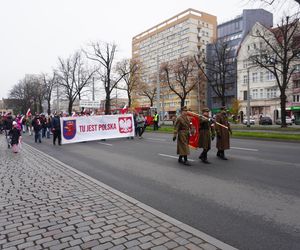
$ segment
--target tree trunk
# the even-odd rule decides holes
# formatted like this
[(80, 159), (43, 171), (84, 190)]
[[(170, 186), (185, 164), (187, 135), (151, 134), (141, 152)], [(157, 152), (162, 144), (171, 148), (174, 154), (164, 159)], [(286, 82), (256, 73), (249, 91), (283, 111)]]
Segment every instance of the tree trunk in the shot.
[(48, 99), (47, 101), (48, 107), (47, 112), (49, 116), (51, 113), (51, 101)]
[(110, 110), (111, 112), (110, 107), (110, 100), (111, 102), (110, 97), (109, 95), (106, 95), (105, 109), (105, 113), (106, 115), (110, 114)]
[(128, 108), (132, 107), (131, 106), (131, 97), (128, 93)]
[(184, 107), (185, 105), (185, 98), (182, 98), (181, 101), (181, 107)]
[(286, 100), (287, 98), (285, 94), (285, 91), (282, 91), (280, 96), (281, 104), (280, 102), (281, 110), (281, 127), (287, 127), (286, 120)]
[(69, 101), (68, 110), (69, 115), (73, 114), (72, 113), (73, 102), (71, 101)]

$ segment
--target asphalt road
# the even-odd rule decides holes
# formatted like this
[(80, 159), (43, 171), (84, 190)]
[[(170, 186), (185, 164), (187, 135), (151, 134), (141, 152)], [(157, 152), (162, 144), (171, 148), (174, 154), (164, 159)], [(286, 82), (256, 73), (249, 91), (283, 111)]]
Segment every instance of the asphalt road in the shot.
[(35, 144), (33, 138), (25, 134), (24, 141), (44, 152), (110, 186), (155, 208), (228, 244), (240, 249), (300, 250), (300, 143), (294, 143), (254, 140), (232, 139), (231, 144), (232, 148), (226, 152), (229, 160), (225, 161), (215, 158), (216, 151), (213, 144), (213, 148), (209, 153), (209, 159), (212, 164), (206, 165), (197, 160), (201, 150), (193, 150), (190, 156), (192, 167), (187, 167), (177, 163), (176, 144), (171, 140), (172, 136), (167, 134), (146, 133), (143, 139), (119, 139), (72, 144), (60, 146), (51, 145), (52, 139), (45, 140), (40, 144)]

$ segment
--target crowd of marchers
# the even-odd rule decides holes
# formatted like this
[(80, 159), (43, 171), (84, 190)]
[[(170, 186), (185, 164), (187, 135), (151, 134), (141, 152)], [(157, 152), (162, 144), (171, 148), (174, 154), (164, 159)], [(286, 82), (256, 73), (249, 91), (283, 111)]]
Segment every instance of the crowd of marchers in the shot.
[[(0, 131), (5, 133), (8, 148), (12, 147), (14, 154), (19, 151), (21, 146), (22, 134), (27, 133), (34, 136), (35, 143), (42, 143), (42, 139), (50, 139), (52, 134), (53, 140), (53, 145), (56, 145), (56, 140), (60, 146), (61, 144), (61, 130), (60, 119), (68, 114), (64, 113), (58, 113), (56, 112), (51, 115), (40, 114), (36, 113), (33, 117), (31, 114), (13, 116), (10, 112), (0, 117)], [(226, 107), (222, 107), (217, 115), (212, 120), (209, 116), (210, 109), (206, 108), (202, 109), (202, 113), (199, 117), (199, 136), (198, 147), (203, 149), (203, 150), (199, 157), (202, 162), (208, 164), (208, 152), (211, 148), (211, 142), (217, 136), (216, 148), (217, 146), (217, 157), (226, 161), (225, 150), (230, 149), (230, 134), (232, 133), (227, 115)], [(174, 130), (173, 141), (177, 141), (177, 154), (179, 155), (178, 162), (181, 164), (189, 166), (188, 155), (190, 154), (189, 139), (191, 132), (191, 122), (188, 114), (188, 110), (186, 106), (181, 108), (181, 114), (174, 123)], [(141, 139), (146, 127), (150, 125), (149, 121), (147, 121), (147, 117), (143, 115), (143, 112), (133, 112), (133, 116), (135, 131), (135, 136)], [(153, 130), (158, 130), (159, 116), (156, 111), (153, 117)], [(95, 114), (83, 113), (73, 114), (71, 116), (86, 116), (93, 115)]]
[(60, 117), (64, 114), (59, 114), (55, 112), (54, 114), (50, 115), (41, 114), (37, 113), (34, 115), (29, 114), (23, 115), (19, 114), (15, 116), (10, 113), (7, 113), (3, 115), (0, 115), (0, 129), (1, 133), (4, 133), (7, 141), (8, 148), (12, 147), (14, 153), (18, 152), (21, 146), (22, 134), (28, 133), (30, 136), (34, 136), (35, 143), (42, 143), (42, 138), (49, 139), (51, 138), (50, 135), (53, 135), (53, 144), (56, 145), (56, 140), (58, 143), (58, 145), (61, 145), (61, 140)]

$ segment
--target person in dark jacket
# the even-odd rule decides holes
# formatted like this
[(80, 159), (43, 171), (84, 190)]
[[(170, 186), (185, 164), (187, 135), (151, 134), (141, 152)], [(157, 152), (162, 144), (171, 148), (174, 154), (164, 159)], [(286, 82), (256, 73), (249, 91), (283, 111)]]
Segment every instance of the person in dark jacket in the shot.
[(38, 140), (40, 144), (41, 142), (41, 134), (42, 126), (40, 118), (41, 117), (37, 114), (33, 120), (32, 119), (32, 124), (35, 134), (35, 142), (36, 144)]
[(58, 145), (61, 145), (61, 133), (60, 120), (60, 116), (56, 113), (55, 113), (53, 118), (52, 119), (51, 125), (53, 136), (53, 145), (56, 145), (56, 139), (58, 139)]
[(18, 153), (20, 140), (21, 138), (21, 133), (17, 126), (17, 122), (15, 121), (13, 121), (13, 125), (11, 130), (9, 131), (9, 135), (11, 139), (11, 145), (14, 153)]

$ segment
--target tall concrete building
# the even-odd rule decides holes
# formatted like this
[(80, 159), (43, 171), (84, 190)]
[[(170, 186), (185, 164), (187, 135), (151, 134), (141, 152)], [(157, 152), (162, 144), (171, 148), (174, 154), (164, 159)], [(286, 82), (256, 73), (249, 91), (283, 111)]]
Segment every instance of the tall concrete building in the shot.
[[(237, 52), (242, 42), (246, 36), (255, 24), (257, 22), (258, 22), (268, 28), (273, 27), (273, 14), (263, 9), (245, 9), (241, 15), (231, 20), (218, 25), (217, 28), (217, 41), (222, 43), (226, 43), (230, 52), (229, 56), (231, 60), (227, 60), (232, 64), (229, 68), (233, 70), (230, 75), (226, 78), (225, 87), (225, 94), (226, 106), (230, 107), (233, 101), (237, 96), (237, 83), (236, 66), (236, 62)], [(221, 100), (209, 85), (207, 94), (208, 98), (208, 106), (212, 109), (213, 113), (217, 112), (221, 105)], [(207, 47), (207, 58), (213, 58), (213, 54), (215, 51), (213, 44), (209, 44)]]
[[(200, 52), (205, 53), (206, 45), (212, 42), (216, 37), (216, 30), (217, 20), (215, 16), (193, 9), (188, 9), (180, 13), (133, 37), (132, 44), (132, 58), (138, 60), (143, 67), (141, 81), (150, 84), (157, 84), (160, 64), (188, 56), (193, 56)], [(160, 99), (155, 99), (154, 106), (158, 108), (161, 114), (165, 112), (172, 115), (180, 108), (180, 99), (166, 88), (160, 89)], [(185, 104), (194, 111), (198, 111), (200, 105), (206, 105), (206, 91), (202, 85), (201, 91), (197, 88), (189, 94)], [(142, 96), (136, 95), (135, 98), (140, 106), (150, 106), (149, 99)]]

